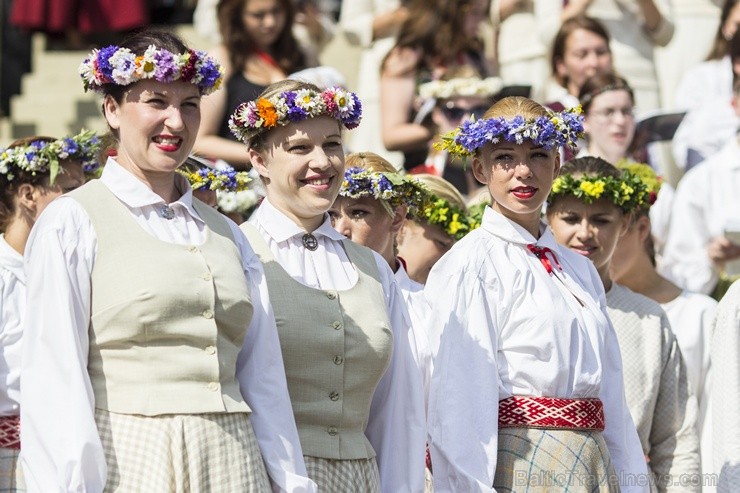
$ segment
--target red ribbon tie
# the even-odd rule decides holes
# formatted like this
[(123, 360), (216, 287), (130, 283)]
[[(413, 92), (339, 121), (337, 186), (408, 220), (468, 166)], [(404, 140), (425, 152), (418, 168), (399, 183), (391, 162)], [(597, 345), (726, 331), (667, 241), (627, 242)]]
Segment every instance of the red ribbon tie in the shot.
[(527, 246), (528, 250), (536, 256), (540, 261), (546, 270), (548, 274), (552, 274), (553, 270), (552, 264), (547, 256), (548, 253), (551, 256), (554, 263), (557, 268), (562, 271), (562, 267), (559, 263), (555, 254), (550, 248), (546, 247), (540, 247), (535, 244), (528, 244)]

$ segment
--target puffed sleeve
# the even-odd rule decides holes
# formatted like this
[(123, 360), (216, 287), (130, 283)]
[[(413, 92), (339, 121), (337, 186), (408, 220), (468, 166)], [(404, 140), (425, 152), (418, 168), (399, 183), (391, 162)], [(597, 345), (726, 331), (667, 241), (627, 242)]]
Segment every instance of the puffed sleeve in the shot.
[(386, 261), (376, 254), (376, 262), (380, 273), (393, 334), (393, 350), (389, 366), (379, 383), (372, 398), (366, 435), (375, 450), (380, 476), (382, 493), (420, 493), (424, 491), (425, 450), (426, 436), (422, 381), (412, 353), (409, 318), (402, 295)]
[(248, 283), (253, 309), (253, 316), (247, 331), (243, 346), (237, 361), (237, 376), (243, 397), (252, 410), (250, 418), (269, 475), (273, 483), (274, 492), (309, 493), (318, 491), (315, 483), (308, 478), (289, 396), (279, 339), (262, 264), (236, 225), (230, 222), (232, 233), (237, 240), (242, 254), (244, 270)]
[(649, 453), (650, 467), (663, 484), (659, 484), (661, 491), (674, 492), (701, 492), (701, 484), (673, 484), (684, 475), (691, 477), (700, 477), (699, 441), (696, 424), (697, 416), (697, 399), (689, 390), (687, 369), (666, 315), (663, 313), (660, 319), (663, 345), (661, 379), (653, 417), (649, 441), (651, 448)]
[(432, 308), (430, 341), (433, 360), (428, 413), (428, 430), (435, 491), (439, 493), (450, 492), (493, 492), (493, 483), (497, 463), (499, 382), (496, 358), (498, 347), (495, 308), (487, 302), (485, 282), (478, 277), (478, 273), (455, 265), (446, 265), (447, 257), (443, 257), (431, 272), (424, 292)]
[(740, 409), (740, 281), (735, 281), (718, 305), (711, 350), (713, 370), (718, 382), (722, 382), (722, 387), (713, 393), (713, 431), (714, 447), (713, 456), (715, 471), (719, 476), (717, 487), (718, 493), (726, 493), (735, 492), (740, 481), (740, 424), (738, 420), (738, 409)]
[(606, 426), (603, 435), (618, 477), (620, 481), (621, 490), (625, 493), (649, 492), (647, 465), (636, 429), (628, 408), (625, 395), (621, 356), (616, 333), (603, 307), (604, 315), (608, 322), (605, 337), (602, 365), (602, 379), (599, 397), (603, 404)]
[(21, 460), (29, 492), (101, 492), (106, 482), (106, 463), (94, 416), (94, 397), (87, 369), (89, 341), (88, 336), (91, 296), (91, 274), (95, 257), (96, 237), (88, 217), (80, 205), (71, 198), (60, 198), (50, 204), (40, 217), (32, 231), (25, 251), (25, 266), (27, 281), (27, 306), (23, 339), (21, 405)]

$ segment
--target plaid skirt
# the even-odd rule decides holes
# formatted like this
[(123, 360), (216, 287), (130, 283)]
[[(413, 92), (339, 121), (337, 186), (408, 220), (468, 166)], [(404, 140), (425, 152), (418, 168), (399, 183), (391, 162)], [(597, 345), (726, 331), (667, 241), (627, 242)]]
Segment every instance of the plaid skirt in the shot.
[(504, 428), (499, 430), (497, 464), (493, 487), (499, 492), (522, 492), (567, 491), (571, 493), (584, 492), (607, 492), (612, 493), (620, 491), (614, 468), (605, 441), (600, 431), (580, 431), (556, 429), (516, 428)]
[(308, 476), (317, 484), (319, 493), (380, 493), (380, 483), (378, 467), (375, 458), (367, 459), (339, 460), (327, 459), (308, 456), (304, 456)]
[(19, 461), (19, 454), (20, 450), (8, 448), (0, 448), (0, 493), (13, 492), (26, 492), (26, 487), (21, 465)]
[(147, 416), (118, 414), (96, 409), (96, 422), (105, 453), (108, 474), (105, 492), (164, 492), (181, 493), (232, 492), (271, 493), (271, 488), (262, 457), (248, 414), (244, 413), (214, 413), (206, 414)]

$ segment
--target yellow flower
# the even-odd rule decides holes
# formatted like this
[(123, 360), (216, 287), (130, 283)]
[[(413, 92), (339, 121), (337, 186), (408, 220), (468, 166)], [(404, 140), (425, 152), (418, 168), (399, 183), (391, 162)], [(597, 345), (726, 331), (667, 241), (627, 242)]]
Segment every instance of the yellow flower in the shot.
[(454, 235), (459, 231), (462, 226), (462, 225), (459, 221), (459, 215), (458, 213), (454, 213), (452, 217), (452, 221), (450, 223), (448, 228), (448, 232), (452, 235)]
[(586, 181), (581, 182), (579, 187), (585, 194), (589, 196), (597, 199), (601, 196), (605, 188), (605, 184), (603, 180), (598, 180), (594, 182)]
[(634, 188), (628, 185), (624, 182), (622, 182), (620, 187), (622, 194), (623, 199), (628, 200), (634, 191)]
[(556, 194), (560, 192), (562, 190), (563, 182), (562, 178), (556, 178), (553, 182), (551, 190), (551, 192)]

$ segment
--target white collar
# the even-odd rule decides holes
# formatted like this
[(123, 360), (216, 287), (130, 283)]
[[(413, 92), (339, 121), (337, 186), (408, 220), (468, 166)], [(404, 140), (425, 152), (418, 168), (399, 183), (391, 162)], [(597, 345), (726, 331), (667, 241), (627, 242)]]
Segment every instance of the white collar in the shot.
[[(101, 176), (101, 182), (120, 200), (130, 208), (139, 208), (148, 206), (167, 205), (162, 197), (153, 192), (146, 184), (116, 162), (113, 158), (109, 156)], [(175, 172), (175, 185), (177, 190), (183, 194), (169, 206), (179, 205), (187, 209), (190, 215), (197, 220), (203, 222), (193, 206), (193, 199), (192, 190), (186, 178)]]
[[(306, 232), (289, 218), (270, 203), (269, 199), (265, 198), (259, 207), (256, 212), (256, 217), (261, 226), (270, 237), (275, 241), (279, 243), (297, 236), (303, 236)], [(317, 229), (311, 232), (315, 236), (325, 236), (332, 240), (340, 241), (346, 238), (343, 235), (337, 232), (331, 225), (330, 217), (324, 213), (324, 221)]]

